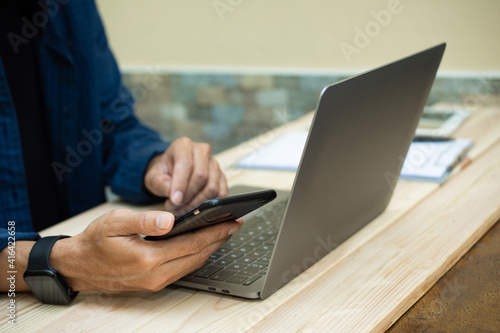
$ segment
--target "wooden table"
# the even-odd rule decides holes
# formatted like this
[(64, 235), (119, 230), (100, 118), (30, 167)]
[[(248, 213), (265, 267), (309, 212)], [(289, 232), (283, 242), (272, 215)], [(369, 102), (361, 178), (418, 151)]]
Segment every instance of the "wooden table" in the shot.
[(389, 333), (410, 332), (500, 332), (500, 221), (498, 221), (449, 271), (388, 330)]
[[(95, 292), (82, 292), (71, 306), (53, 306), (40, 304), (30, 293), (16, 295), (17, 313), (17, 325), (13, 328), (2, 318), (0, 331), (39, 331), (43, 332), (120, 331), (177, 331), (236, 332), (252, 331), (265, 332), (316, 331), (354, 332), (386, 330), (445, 274), (490, 228), (500, 217), (500, 100), (496, 98), (482, 99), (483, 105), (477, 108), (457, 133), (457, 137), (471, 138), (476, 144), (469, 154), (473, 161), (468, 166), (455, 172), (443, 186), (430, 183), (402, 181), (398, 183), (392, 201), (385, 212), (332, 252), (266, 300), (247, 300), (171, 286), (157, 293), (140, 292), (111, 295)], [(307, 129), (311, 119), (309, 115), (218, 155), (219, 161), (228, 174), (231, 184), (265, 185), (274, 184), (276, 188), (290, 189), (293, 179), (293, 172), (239, 170), (232, 167), (237, 160), (287, 131)], [(125, 207), (139, 210), (156, 209), (160, 206), (139, 207), (120, 202), (109, 202), (46, 230), (42, 234), (76, 234), (82, 231), (91, 220), (112, 209)], [(6, 295), (1, 295), (0, 308), (6, 309), (9, 300)]]

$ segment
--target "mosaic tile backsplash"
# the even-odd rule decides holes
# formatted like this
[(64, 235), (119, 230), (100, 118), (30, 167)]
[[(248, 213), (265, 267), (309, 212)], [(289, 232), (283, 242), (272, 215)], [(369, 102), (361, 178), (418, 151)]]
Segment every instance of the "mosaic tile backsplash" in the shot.
[[(346, 76), (286, 75), (213, 74), (188, 72), (184, 73), (160, 74), (147, 70), (143, 73), (123, 73), (124, 83), (132, 92), (136, 100), (136, 114), (144, 123), (158, 131), (164, 139), (171, 141), (182, 136), (187, 136), (198, 142), (207, 142), (211, 144), (213, 153), (217, 153), (299, 117), (316, 108), (319, 95), (323, 87), (346, 78)], [(443, 102), (463, 105), (467, 107), (475, 107), (487, 95), (500, 95), (500, 79), (489, 76), (482, 77), (438, 77), (435, 82), (427, 105)]]

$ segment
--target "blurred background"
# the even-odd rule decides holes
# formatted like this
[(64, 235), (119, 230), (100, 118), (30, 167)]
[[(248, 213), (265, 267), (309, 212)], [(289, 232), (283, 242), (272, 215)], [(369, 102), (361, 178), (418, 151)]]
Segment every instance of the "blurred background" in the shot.
[(314, 109), (321, 89), (326, 85), (394, 60), (441, 42), (447, 42), (448, 46), (428, 104), (451, 103), (474, 109), (492, 95), (500, 95), (500, 1), (494, 0), (399, 0), (346, 1), (334, 0), (205, 0), (192, 1), (171, 0), (97, 0), (109, 40), (124, 76), (124, 81), (136, 98), (138, 117), (169, 140), (185, 135), (197, 140), (212, 143), (214, 152), (218, 152), (298, 117)]

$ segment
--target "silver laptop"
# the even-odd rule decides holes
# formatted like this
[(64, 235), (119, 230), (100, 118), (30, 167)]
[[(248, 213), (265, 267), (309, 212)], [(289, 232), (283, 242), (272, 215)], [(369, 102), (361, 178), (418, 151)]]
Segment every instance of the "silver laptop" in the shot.
[[(249, 298), (266, 298), (316, 262), (367, 224), (385, 210), (391, 198), (399, 174), (425, 105), (445, 48), (445, 43), (327, 87), (322, 92), (291, 192), (279, 192), (276, 200), (246, 217), (243, 228), (215, 252), (204, 267), (179, 280), (174, 284), (207, 291)], [(231, 193), (252, 191), (251, 188), (230, 189)], [(318, 251), (318, 239), (327, 243)]]

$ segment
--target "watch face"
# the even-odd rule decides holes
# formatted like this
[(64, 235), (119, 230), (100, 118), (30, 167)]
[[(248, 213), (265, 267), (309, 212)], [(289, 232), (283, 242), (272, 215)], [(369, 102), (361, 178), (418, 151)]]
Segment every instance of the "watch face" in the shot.
[(35, 275), (28, 276), (24, 276), (25, 281), (37, 298), (41, 300), (45, 303), (52, 304), (67, 304), (74, 298), (67, 294), (67, 291), (64, 286), (58, 281), (58, 277), (50, 271), (42, 271), (44, 272), (37, 271)]

